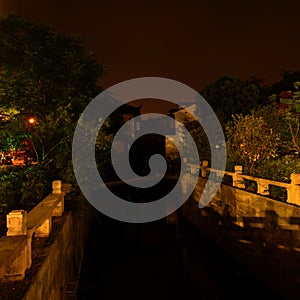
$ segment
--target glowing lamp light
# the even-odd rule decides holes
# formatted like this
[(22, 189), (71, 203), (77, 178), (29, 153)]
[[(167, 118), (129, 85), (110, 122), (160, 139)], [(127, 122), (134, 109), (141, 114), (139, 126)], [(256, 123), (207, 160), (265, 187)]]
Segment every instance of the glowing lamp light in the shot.
[(32, 125), (36, 123), (36, 119), (32, 117), (31, 116), (28, 120), (29, 124), (33, 124)]

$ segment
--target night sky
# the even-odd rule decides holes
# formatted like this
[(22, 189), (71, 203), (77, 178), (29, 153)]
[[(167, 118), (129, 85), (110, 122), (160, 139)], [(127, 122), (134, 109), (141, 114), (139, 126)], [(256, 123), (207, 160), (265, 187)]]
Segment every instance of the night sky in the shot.
[(100, 84), (105, 88), (125, 80), (137, 77), (152, 76), (164, 77), (180, 81), (199, 91), (207, 84), (224, 75), (240, 76), (243, 80), (253, 75), (265, 79), (267, 84), (280, 80), (280, 73), (285, 70), (300, 70), (300, 27), (299, 23), (300, 1), (296, 0), (275, 1), (205, 0), (172, 0), (71, 0), (0, 0), (0, 15), (3, 16), (12, 10), (28, 20), (52, 24), (55, 30), (81, 34), (87, 50), (95, 53), (99, 62), (106, 66), (108, 74), (100, 80)]

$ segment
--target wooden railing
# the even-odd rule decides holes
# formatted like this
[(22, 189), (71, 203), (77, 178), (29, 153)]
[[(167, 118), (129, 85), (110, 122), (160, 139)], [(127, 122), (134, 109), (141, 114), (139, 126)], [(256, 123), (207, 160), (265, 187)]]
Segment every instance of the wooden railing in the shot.
[(64, 209), (64, 196), (70, 191), (71, 185), (69, 184), (64, 184), (59, 180), (55, 180), (52, 184), (53, 191), (27, 214), (26, 210), (12, 210), (7, 216), (7, 234), (0, 239), (0, 282), (24, 280), (26, 270), (30, 268), (32, 263), (32, 256), (31, 245), (33, 236), (38, 237), (47, 237), (50, 235), (52, 226), (52, 217), (57, 216), (62, 216)]
[[(291, 174), (290, 178), (290, 182), (283, 182), (262, 178), (252, 176), (243, 174), (243, 167), (237, 164), (234, 168), (234, 172), (224, 171), (223, 174), (232, 178), (232, 186), (243, 189), (245, 189), (245, 180), (256, 182), (257, 186), (257, 193), (266, 196), (270, 196), (270, 185), (283, 188), (287, 191), (287, 197), (286, 202), (288, 203), (295, 204), (300, 206), (300, 174)], [(203, 161), (200, 166), (193, 164), (187, 164), (190, 168), (192, 173), (198, 169), (201, 177), (207, 178), (210, 171), (218, 173), (222, 171), (216, 170), (208, 167), (208, 161)]]

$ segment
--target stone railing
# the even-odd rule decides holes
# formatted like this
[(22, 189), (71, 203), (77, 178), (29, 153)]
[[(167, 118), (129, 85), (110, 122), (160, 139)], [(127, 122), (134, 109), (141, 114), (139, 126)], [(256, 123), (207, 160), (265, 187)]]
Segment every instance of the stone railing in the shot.
[[(269, 194), (269, 185), (280, 187), (286, 189), (287, 193), (287, 198), (286, 202), (300, 206), (300, 174), (291, 174), (290, 178), (290, 182), (283, 182), (267, 179), (252, 176), (243, 174), (243, 167), (237, 164), (234, 168), (234, 172), (224, 171), (224, 175), (230, 176), (232, 179), (232, 186), (243, 189), (245, 188), (245, 180), (256, 182), (257, 186), (257, 193), (261, 195), (268, 196)], [(208, 161), (203, 161), (201, 166), (196, 165), (192, 164), (187, 164), (191, 169), (191, 173), (195, 173), (198, 168), (201, 177), (206, 178), (208, 177), (209, 172), (214, 172), (219, 173), (220, 171), (208, 167)]]
[(64, 196), (70, 191), (71, 185), (69, 184), (64, 184), (59, 180), (55, 180), (52, 184), (53, 192), (44, 199), (28, 213), (24, 210), (12, 210), (7, 216), (7, 234), (0, 239), (0, 282), (16, 281), (24, 279), (26, 270), (30, 268), (32, 263), (31, 250), (32, 237), (47, 237), (50, 235), (52, 226), (52, 216), (62, 216), (64, 209)]

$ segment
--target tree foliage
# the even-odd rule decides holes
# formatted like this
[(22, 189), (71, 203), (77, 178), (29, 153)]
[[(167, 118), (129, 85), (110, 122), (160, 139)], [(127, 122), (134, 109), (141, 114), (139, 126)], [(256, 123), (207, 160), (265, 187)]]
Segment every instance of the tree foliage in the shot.
[[(299, 82), (295, 82), (292, 89), (288, 90), (282, 90), (277, 94), (273, 94), (269, 96), (269, 100), (270, 104), (264, 106), (259, 109), (253, 110), (251, 114), (247, 115), (235, 115), (232, 122), (228, 123), (226, 129), (228, 152), (228, 167), (231, 169), (233, 165), (242, 164), (245, 172), (258, 177), (262, 177), (282, 181), (289, 181), (291, 173), (300, 173), (300, 167), (299, 150), (300, 136), (299, 132), (300, 126), (300, 101)], [(282, 191), (274, 191), (276, 195), (281, 197)]]
[(266, 95), (266, 89), (263, 84), (263, 81), (257, 78), (253, 77), (246, 80), (243, 80), (237, 77), (231, 76), (223, 76), (208, 85), (202, 90), (201, 94), (214, 110), (220, 121), (223, 126), (229, 121), (232, 120), (232, 115), (237, 114), (247, 114), (251, 112), (251, 110), (255, 109), (267, 103), (269, 98)]
[(71, 104), (69, 109), (77, 113), (82, 111), (88, 100), (95, 96), (100, 90), (97, 81), (99, 77), (105, 73), (103, 67), (97, 64), (94, 54), (86, 54), (82, 44), (82, 38), (79, 36), (56, 32), (48, 25), (29, 22), (14, 14), (10, 14), (5, 18), (0, 21), (0, 88), (1, 104), (9, 107), (14, 106), (20, 111), (24, 111), (34, 113), (46, 113), (57, 108), (57, 105), (64, 106)]
[(281, 79), (277, 82), (276, 82), (269, 87), (269, 93), (270, 95), (273, 94), (278, 96), (281, 93), (285, 91), (295, 91), (295, 88), (294, 83), (298, 81), (300, 81), (300, 70), (293, 71), (289, 70), (286, 70), (281, 73)]
[(273, 131), (271, 127), (266, 122), (262, 116), (258, 116), (254, 113), (245, 116), (241, 115), (235, 115), (232, 122), (228, 125), (226, 129), (228, 152), (228, 159), (235, 164), (239, 164), (243, 166), (247, 172), (253, 174), (254, 169), (268, 160), (276, 157), (278, 147), (280, 141), (279, 134)]
[(278, 96), (281, 104), (284, 104), (284, 107), (280, 106), (280, 112), (288, 126), (290, 138), (289, 143), (289, 148), (294, 149), (300, 152), (300, 82), (295, 82), (294, 87), (295, 91), (290, 91), (282, 93)]
[[(79, 116), (87, 104), (101, 91), (101, 87), (97, 84), (99, 77), (105, 74), (104, 68), (96, 62), (96, 57), (91, 53), (86, 53), (80, 36), (56, 32), (49, 25), (29, 22), (14, 14), (11, 14), (0, 20), (0, 112), (4, 113), (13, 108), (16, 112), (12, 117), (9, 113), (9, 121), (1, 124), (1, 137), (2, 149), (22, 147), (23, 140), (31, 140), (34, 154), (40, 165), (47, 168), (59, 168), (61, 171), (71, 158), (71, 142), (74, 129)], [(30, 125), (26, 120), (33, 115), (37, 121), (35, 125)]]
[[(99, 77), (105, 74), (104, 66), (98, 64), (95, 56), (91, 53), (86, 53), (80, 36), (76, 35), (55, 32), (51, 26), (44, 24), (29, 22), (14, 14), (11, 14), (0, 20), (0, 113), (6, 117), (0, 119), (0, 151), (14, 150), (25, 147), (24, 143), (29, 144), (38, 164), (27, 167), (18, 167), (18, 171), (8, 168), (1, 170), (0, 183), (1, 193), (10, 204), (9, 209), (27, 209), (43, 195), (47, 192), (44, 187), (51, 186), (51, 180), (59, 178), (76, 186), (72, 167), (71, 152), (71, 146), (74, 130), (79, 117), (85, 106), (103, 89), (98, 84)], [(28, 117), (34, 117), (36, 121), (33, 125), (28, 122)]]

